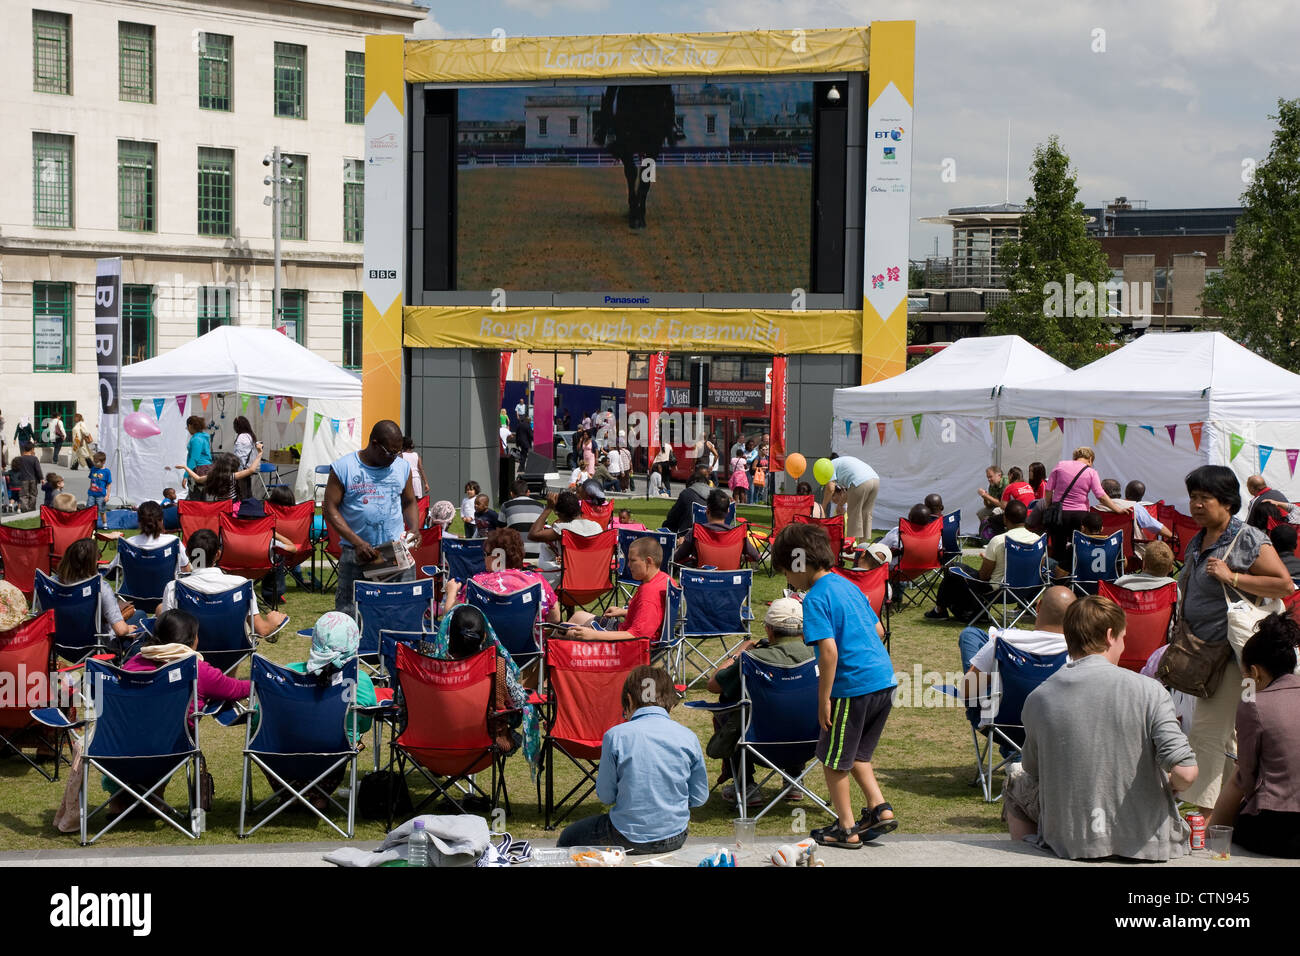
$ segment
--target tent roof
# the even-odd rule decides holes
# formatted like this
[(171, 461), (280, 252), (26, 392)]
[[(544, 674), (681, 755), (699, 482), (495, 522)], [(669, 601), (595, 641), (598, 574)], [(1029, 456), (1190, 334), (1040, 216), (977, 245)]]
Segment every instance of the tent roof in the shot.
[(1066, 373), (1069, 369), (1019, 337), (1014, 335), (963, 338), (911, 369), (883, 381), (835, 391), (833, 408), (835, 416), (857, 420), (887, 413), (896, 417), (903, 409), (910, 413), (921, 412), (984, 415), (991, 414), (997, 388), (1016, 383), (1030, 382)]
[(274, 330), (223, 326), (157, 357), (125, 367), (121, 373), (120, 393), (123, 398), (150, 398), (202, 392), (240, 392), (256, 395), (288, 395), (300, 398), (339, 399), (361, 399), (362, 386), (359, 379)]
[(1007, 417), (1054, 415), (1063, 417), (1181, 422), (1212, 420), (1300, 421), (1300, 375), (1292, 374), (1217, 332), (1192, 333), (1149, 333), (1089, 365), (1065, 374), (1004, 389), (1000, 410)]

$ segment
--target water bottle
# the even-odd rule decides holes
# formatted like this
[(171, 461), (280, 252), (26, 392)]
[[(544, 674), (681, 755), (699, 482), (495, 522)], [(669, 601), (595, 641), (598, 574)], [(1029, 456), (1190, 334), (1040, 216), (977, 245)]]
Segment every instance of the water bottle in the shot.
[(412, 867), (429, 867), (429, 837), (425, 830), (425, 821), (416, 819), (413, 831), (408, 843), (408, 865)]

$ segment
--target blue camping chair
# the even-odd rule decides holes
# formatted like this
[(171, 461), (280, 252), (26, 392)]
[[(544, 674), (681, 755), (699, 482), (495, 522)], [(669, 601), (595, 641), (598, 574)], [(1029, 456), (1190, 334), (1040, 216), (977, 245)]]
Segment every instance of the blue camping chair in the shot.
[(117, 592), (137, 605), (137, 609), (153, 615), (162, 597), (167, 583), (175, 580), (181, 545), (179, 539), (164, 546), (151, 549), (141, 548), (122, 541), (118, 543), (117, 554), (122, 577)]
[[(692, 512), (693, 524), (703, 524), (708, 523), (707, 506), (698, 502), (692, 502)], [(733, 500), (728, 508), (725, 521), (728, 527), (734, 526), (736, 519), (736, 502)]]
[[(1034, 617), (1036, 601), (1051, 583), (1047, 575), (1046, 564), (1047, 535), (1041, 535), (1034, 543), (1026, 544), (1009, 538), (1005, 539), (1005, 578), (1001, 585), (993, 585), (980, 581), (977, 575), (964, 565), (954, 564), (948, 572), (965, 577), (979, 585), (971, 587), (971, 594), (982, 609), (970, 623), (984, 617), (1005, 629), (1012, 627), (1026, 614)], [(993, 608), (996, 603), (1001, 609), (996, 619)]]
[(960, 508), (944, 515), (941, 533), (941, 558), (946, 567), (960, 562), (962, 558), (963, 542), (980, 547), (984, 544), (983, 540), (973, 536), (961, 535), (961, 519), (962, 513)]
[(181, 528), (178, 505), (174, 504), (173, 505), (163, 506), (163, 526), (165, 531), (179, 531)]
[[(194, 655), (151, 672), (124, 671), (92, 658), (86, 662), (86, 678), (95, 702), (93, 725), (83, 757), (85, 764), (80, 795), (81, 845), (95, 842), (138, 806), (150, 811), (193, 840), (201, 833), (199, 815), (194, 812), (199, 804), (199, 750), (197, 729), (191, 733), (188, 715), (197, 711), (198, 658)], [(87, 839), (88, 821), (107, 806), (108, 800), (92, 810), (88, 808), (92, 769), (111, 780), (134, 800), (127, 812), (112, 819), (95, 836)], [(183, 815), (162, 799), (169, 780), (183, 769), (187, 774), (188, 815)]]
[(354, 586), (354, 596), (360, 633), (359, 655), (374, 662), (380, 652), (380, 632), (384, 630), (418, 632), (427, 631), (426, 618), (431, 620), (436, 614), (434, 607), (435, 594), (433, 580), (426, 579), (406, 582), (377, 582), (357, 581)]
[(37, 614), (47, 610), (55, 611), (54, 648), (59, 657), (75, 665), (95, 653), (113, 650), (100, 613), (100, 591), (103, 578), (99, 575), (73, 584), (63, 584), (37, 568), (34, 572), (33, 612)]
[(475, 575), (486, 571), (485, 554), (485, 539), (480, 538), (468, 539), (444, 538), (442, 540), (442, 554), (447, 573), (450, 578), (465, 582)]
[(503, 596), (470, 580), (466, 586), (465, 601), (481, 610), (501, 643), (517, 666), (522, 667), (541, 656), (539, 623), (542, 592), (541, 582)]
[[(972, 720), (972, 735), (977, 761), (977, 776), (974, 782), (980, 785), (986, 802), (994, 802), (996, 798), (992, 794), (992, 779), (994, 773), (1020, 758), (1025, 735), (1021, 714), (1028, 695), (1065, 664), (1068, 656), (1064, 651), (1056, 655), (1037, 655), (1018, 650), (995, 635), (995, 665), (989, 681), (988, 694), (982, 697), (978, 706), (968, 708), (968, 715)], [(1007, 751), (1007, 755), (994, 764), (994, 748)]]
[(1072, 535), (1072, 562), (1071, 585), (1075, 591), (1082, 595), (1094, 595), (1098, 593), (1098, 584), (1102, 581), (1113, 582), (1123, 574), (1123, 531), (1118, 531), (1106, 538), (1096, 538), (1075, 530)]
[(678, 690), (684, 692), (684, 662), (683, 647), (684, 639), (681, 634), (683, 598), (682, 588), (670, 578), (666, 587), (666, 595), (667, 603), (662, 628), (659, 636), (650, 643), (651, 663), (664, 663), (669, 672), (673, 677)]
[[(250, 704), (258, 713), (256, 729), (249, 720), (244, 750), (238, 837), (247, 837), (295, 803), (302, 803), (343, 837), (354, 836), (357, 750), (355, 743), (357, 720), (354, 710), (359, 665), (355, 657), (327, 681), (276, 665), (259, 655), (253, 655), (251, 669), (252, 690)], [(273, 789), (272, 795), (251, 809), (256, 813), (282, 796), (292, 796), (250, 828), (246, 829), (247, 814), (252, 798), (251, 764), (255, 764), (265, 773)], [(319, 783), (343, 766), (351, 770), (346, 808)], [(313, 790), (348, 817), (346, 831), (309, 801)]]
[(642, 531), (618, 528), (617, 533), (617, 555), (618, 565), (616, 583), (620, 598), (628, 599), (640, 582), (631, 576), (627, 564), (627, 554), (632, 543), (639, 538), (652, 537), (659, 542), (662, 552), (661, 569), (666, 572), (670, 571), (672, 557), (676, 547), (677, 536), (674, 532), (663, 529)]
[[(747, 639), (750, 635), (750, 623), (753, 619), (750, 607), (750, 593), (753, 570), (714, 571), (680, 568), (679, 578), (683, 594), (684, 616), (681, 630), (683, 663), (683, 671), (687, 659), (694, 659), (700, 666), (699, 673), (689, 682), (690, 687), (708, 679), (708, 675), (739, 645), (740, 639), (728, 644), (729, 637)], [(702, 650), (702, 642), (713, 639), (720, 640), (723, 650), (715, 659)]]
[[(206, 594), (189, 587), (183, 578), (174, 584), (176, 608), (196, 616), (199, 622), (198, 650), (208, 662), (230, 675), (255, 650), (251, 620), (254, 599), (252, 582), (248, 581), (227, 591), (216, 594)], [(287, 617), (275, 633), (264, 638), (273, 642), (288, 621)]]

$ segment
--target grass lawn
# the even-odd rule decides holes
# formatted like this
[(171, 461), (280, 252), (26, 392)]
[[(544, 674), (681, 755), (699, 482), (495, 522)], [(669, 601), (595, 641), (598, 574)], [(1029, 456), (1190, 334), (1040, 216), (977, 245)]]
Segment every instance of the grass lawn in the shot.
[[(874, 762), (886, 798), (894, 805), (903, 833), (1001, 832), (1000, 804), (986, 805), (972, 783), (974, 768), (969, 728), (961, 709), (940, 705), (940, 695), (915, 687), (918, 674), (930, 676), (923, 683), (941, 683), (959, 668), (956, 624), (923, 621), (920, 610), (910, 609), (892, 617), (891, 655), (905, 693), (892, 712)], [(0, 758), (0, 851), (76, 847), (77, 836), (60, 834), (51, 826), (66, 774), (56, 783), (47, 782), (25, 763), (11, 755)], [(236, 843), (243, 730), (203, 722), (199, 738), (217, 787), (203, 842)], [(333, 608), (333, 595), (301, 591), (290, 580), (286, 610), (291, 616), (290, 632), (275, 645), (264, 645), (260, 651), (279, 664), (306, 659), (310, 641), (291, 632), (311, 625), (322, 612)], [(528, 768), (521, 756), (506, 762), (512, 812), (505, 825), (516, 837), (546, 837)], [(96, 844), (121, 847), (188, 843), (186, 838), (160, 821), (136, 812)], [(261, 843), (341, 839), (306, 811), (288, 810), (250, 839)], [(759, 833), (774, 836), (822, 825), (823, 817), (805, 802), (778, 806), (759, 823)], [(692, 812), (693, 835), (729, 835), (735, 810), (715, 792), (706, 805)], [(767, 603), (780, 594), (783, 579), (756, 572), (752, 598), (759, 619)], [(648, 527), (657, 527), (671, 502), (633, 498), (624, 502)], [(712, 732), (708, 715), (680, 707), (673, 712), (676, 719), (695, 730), (703, 744)], [(357, 838), (376, 839), (383, 837), (384, 822), (357, 819)], [(741, 507), (740, 514), (765, 525), (769, 513), (761, 507)], [(184, 804), (182, 773), (167, 791), (173, 804)], [(259, 800), (269, 793), (263, 777), (254, 772), (254, 792)], [(600, 811), (594, 796), (576, 811), (576, 817)], [(576, 775), (557, 766), (556, 792)], [(824, 796), (821, 770), (815, 767), (808, 778)], [(361, 755), (358, 772), (373, 766), (373, 754), (368, 750)], [(718, 778), (719, 762), (709, 759), (710, 783)], [(92, 797), (100, 793), (98, 776), (91, 783)], [(705, 691), (696, 690), (690, 698), (712, 699)], [(425, 791), (417, 786), (413, 795), (418, 800)]]

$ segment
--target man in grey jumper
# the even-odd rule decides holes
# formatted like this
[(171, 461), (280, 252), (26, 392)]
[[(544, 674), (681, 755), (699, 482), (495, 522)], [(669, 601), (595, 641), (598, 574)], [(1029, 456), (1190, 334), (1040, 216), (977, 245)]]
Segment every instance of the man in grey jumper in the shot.
[(1124, 649), (1125, 615), (1110, 599), (1092, 595), (1072, 604), (1065, 614), (1064, 630), (1070, 661), (1028, 696), (1022, 714), (1026, 735), (1022, 763), (1024, 772), (1007, 778), (1006, 811), (1013, 840), (1036, 834), (1038, 843), (1066, 859), (1084, 859), (1114, 856), (1143, 860), (1167, 860), (1189, 852), (1189, 829), (1178, 813), (1174, 794), (1193, 784), (1198, 774), (1194, 753), (1177, 721), (1169, 693), (1156, 681), (1117, 666)]

